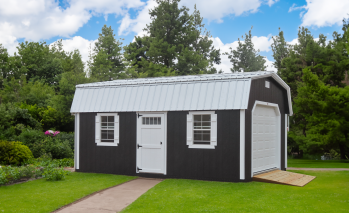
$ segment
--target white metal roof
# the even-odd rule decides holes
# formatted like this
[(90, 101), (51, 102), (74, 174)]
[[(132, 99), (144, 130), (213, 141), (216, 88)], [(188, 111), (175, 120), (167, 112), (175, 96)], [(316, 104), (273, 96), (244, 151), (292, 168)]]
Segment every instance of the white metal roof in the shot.
[(195, 110), (213, 110), (236, 109), (247, 109), (251, 82), (251, 79), (266, 77), (271, 76), (283, 86), (287, 90), (290, 110), (290, 115), (292, 115), (292, 109), (290, 95), (290, 89), (286, 83), (277, 75), (273, 72), (263, 71), (257, 72), (218, 74), (183, 76), (165, 77), (130, 79), (101, 82), (77, 85), (71, 109), (71, 113), (84, 112), (116, 112), (139, 111), (172, 111)]

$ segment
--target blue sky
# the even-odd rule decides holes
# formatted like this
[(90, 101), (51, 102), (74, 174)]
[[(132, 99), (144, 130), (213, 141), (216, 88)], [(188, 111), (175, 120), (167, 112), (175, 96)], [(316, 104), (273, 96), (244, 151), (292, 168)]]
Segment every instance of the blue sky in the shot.
[[(88, 48), (97, 39), (103, 25), (112, 26), (117, 38), (122, 38), (124, 44), (130, 43), (136, 35), (143, 35), (142, 30), (149, 21), (148, 10), (157, 4), (152, 0), (62, 0), (58, 1), (50, 0), (35, 0), (29, 1), (9, 0), (0, 0), (0, 41), (12, 55), (18, 42), (29, 41), (45, 41), (51, 44), (59, 39), (63, 39), (64, 48), (68, 51), (79, 49), (85, 62), (87, 60)], [(341, 32), (341, 21), (344, 17), (348, 18), (349, 0), (297, 0), (292, 1), (272, 0), (200, 0), (182, 0), (179, 5), (186, 5), (192, 13), (195, 3), (200, 11), (207, 29), (211, 32), (215, 47), (221, 49), (224, 53), (230, 47), (235, 48), (237, 44), (237, 39), (249, 31), (253, 25), (252, 35), (255, 47), (261, 50), (260, 54), (267, 57), (268, 70), (274, 70), (272, 63), (273, 59), (270, 45), (272, 40), (271, 36), (277, 35), (280, 27), (284, 32), (286, 40), (294, 44), (296, 42), (298, 27), (303, 26), (308, 27), (316, 39), (321, 33), (332, 39), (333, 31)], [(231, 66), (229, 60), (223, 55), (222, 64), (217, 67), (228, 73)]]

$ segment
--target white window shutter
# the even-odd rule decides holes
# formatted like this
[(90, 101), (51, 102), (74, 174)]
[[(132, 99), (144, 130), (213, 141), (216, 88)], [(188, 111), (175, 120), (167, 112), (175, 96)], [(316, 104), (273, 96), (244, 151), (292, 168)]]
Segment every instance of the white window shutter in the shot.
[(193, 118), (192, 120), (193, 116), (192, 114), (188, 114), (187, 117), (187, 145), (192, 145), (193, 143)]
[(115, 128), (114, 131), (114, 143), (118, 144), (119, 142), (119, 116), (117, 113), (114, 118), (114, 123), (115, 121), (114, 128)]
[(98, 143), (100, 142), (100, 131), (101, 133), (100, 126), (100, 115), (97, 115), (95, 118), (95, 142)]
[(212, 114), (211, 117), (211, 145), (212, 145), (216, 146), (217, 144), (217, 114)]

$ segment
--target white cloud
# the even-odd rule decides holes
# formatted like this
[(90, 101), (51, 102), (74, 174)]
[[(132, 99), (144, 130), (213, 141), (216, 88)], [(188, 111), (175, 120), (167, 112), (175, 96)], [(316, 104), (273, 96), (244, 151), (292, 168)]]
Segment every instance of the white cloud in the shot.
[[(16, 37), (12, 35), (13, 27), (9, 23), (5, 22), (4, 23), (0, 23), (0, 43), (6, 48), (8, 53), (12, 55), (15, 53), (13, 52), (17, 52), (17, 50), (16, 48), (18, 44)], [(4, 31), (9, 33), (1, 33), (1, 31)]]
[(270, 6), (279, 0), (233, 0), (235, 1), (229, 0), (214, 0), (216, 1), (208, 0), (200, 0), (202, 1), (194, 0), (183, 0), (180, 5), (184, 5), (190, 8), (192, 8), (195, 3), (197, 8), (200, 12), (201, 16), (209, 20), (210, 22), (214, 20), (218, 22), (223, 22), (222, 18), (226, 16), (231, 15), (239, 16), (246, 13), (254, 13), (258, 11), (259, 7), (263, 4), (267, 4)]
[(274, 3), (275, 3), (279, 1), (280, 0), (268, 0), (267, 4), (269, 5), (270, 8)]
[[(270, 51), (270, 44), (272, 43), (272, 39), (271, 36), (265, 37), (263, 36), (259, 37), (255, 36), (252, 39), (253, 44), (254, 42), (255, 49), (260, 49), (261, 52), (266, 52)], [(211, 38), (213, 42), (213, 46), (217, 49), (220, 49), (221, 53), (229, 52), (230, 54), (230, 47), (235, 50), (238, 46), (238, 41), (234, 41), (233, 43), (229, 43), (225, 44), (221, 41), (219, 37), (214, 37), (216, 38)], [(221, 55), (221, 64), (214, 66), (218, 69), (216, 70), (221, 70), (226, 73), (231, 73), (230, 69), (232, 66), (231, 62), (227, 55)], [(276, 71), (276, 69), (272, 64), (273, 62), (268, 60), (266, 57), (266, 62), (267, 70), (270, 71)]]
[[(125, 15), (130, 8), (138, 8), (145, 4), (140, 0), (101, 0), (97, 1), (91, 0), (72, 0), (68, 1), (69, 5), (66, 9), (61, 8), (56, 0), (28, 0), (24, 1), (18, 0), (0, 0), (0, 26), (6, 25), (6, 28), (0, 27), (0, 43), (7, 45), (13, 37), (16, 39), (23, 38), (26, 40), (37, 41), (41, 39), (48, 39), (55, 36), (68, 37), (76, 33), (78, 29), (88, 22), (92, 15), (104, 15), (106, 18), (109, 14), (120, 15)], [(10, 31), (6, 30), (10, 27)]]
[(294, 3), (289, 10), (289, 12), (300, 9), (305, 9), (305, 11), (302, 11), (300, 15), (302, 18), (302, 26), (314, 26), (318, 27), (331, 26), (335, 24), (340, 25), (344, 17), (347, 17), (349, 5), (349, 1), (347, 0), (306, 0), (307, 4), (303, 6), (297, 7)]
[(272, 49), (270, 47), (273, 41), (271, 35), (267, 36), (269, 37), (261, 36), (260, 37), (254, 36), (252, 37), (252, 41), (254, 45), (254, 47), (257, 51), (259, 49), (261, 52), (266, 51), (264, 52), (268, 52)]
[(299, 44), (298, 38), (293, 39), (292, 41), (288, 42), (287, 43), (287, 44), (294, 45)]
[[(196, 4), (198, 10), (199, 10), (202, 17), (212, 21), (223, 22), (222, 18), (226, 16), (231, 15), (239, 16), (246, 13), (253, 13), (257, 12), (259, 7), (264, 4), (271, 6), (279, 0), (233, 0), (235, 1), (227, 0), (218, 0), (214, 1), (210, 0), (184, 0), (180, 2), (180, 6), (184, 5), (190, 8), (190, 12), (193, 12), (193, 5)], [(118, 32), (119, 35), (126, 35), (132, 32), (136, 33), (139, 36), (144, 35), (143, 29), (146, 27), (146, 24), (150, 23), (149, 9), (153, 8), (158, 4), (153, 0), (148, 0), (146, 4), (138, 13), (136, 18), (132, 19), (129, 14), (125, 15), (121, 22)]]
[[(66, 52), (71, 52), (77, 49), (79, 50), (82, 57), (82, 61), (86, 63), (88, 60), (90, 44), (92, 49), (93, 50), (95, 43), (98, 40), (88, 40), (79, 36), (75, 36), (74, 38), (62, 40), (63, 48)], [(53, 44), (52, 42), (51, 46)]]
[(274, 61), (270, 61), (267, 57), (265, 57), (266, 63), (265, 62), (267, 72), (268, 71), (272, 71), (277, 72), (277, 70), (274, 65), (273, 66)]
[(142, 36), (146, 33), (142, 30), (147, 26), (145, 25), (151, 22), (149, 14), (149, 10), (154, 8), (158, 5), (157, 4), (154, 0), (149, 0), (143, 8), (139, 11), (137, 16), (135, 19), (131, 19), (129, 14), (126, 14), (120, 23), (121, 23), (118, 32), (119, 35), (126, 35), (130, 33), (131, 32), (133, 32), (137, 34), (137, 36)]

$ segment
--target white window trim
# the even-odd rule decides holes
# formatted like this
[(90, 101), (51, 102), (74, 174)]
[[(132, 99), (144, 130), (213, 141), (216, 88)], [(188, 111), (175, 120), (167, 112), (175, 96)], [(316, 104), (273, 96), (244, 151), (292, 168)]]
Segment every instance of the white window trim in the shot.
[[(119, 142), (119, 118), (118, 113), (97, 113), (96, 117), (95, 118), (95, 142), (97, 146), (118, 146)], [(101, 122), (101, 116), (114, 116), (114, 141), (113, 143), (107, 142), (101, 142), (101, 134), (100, 136), (101, 128), (100, 126)]]
[[(217, 145), (217, 114), (215, 114), (215, 111), (190, 111), (188, 115), (187, 116), (187, 146), (188, 144), (189, 148), (206, 149), (215, 149), (215, 148)], [(208, 115), (207, 114), (211, 115), (211, 140), (209, 145), (195, 144), (194, 145), (193, 138), (194, 131), (193, 126), (193, 115), (206, 115), (204, 114)]]

